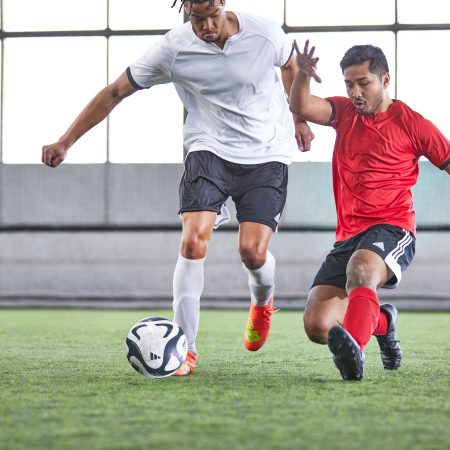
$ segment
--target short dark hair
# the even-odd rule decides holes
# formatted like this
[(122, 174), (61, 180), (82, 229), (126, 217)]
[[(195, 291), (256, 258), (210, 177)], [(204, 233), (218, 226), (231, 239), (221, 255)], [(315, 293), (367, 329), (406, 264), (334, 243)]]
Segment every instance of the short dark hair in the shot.
[(370, 72), (377, 74), (380, 78), (385, 74), (389, 72), (389, 69), (386, 57), (381, 49), (372, 45), (355, 45), (346, 52), (341, 61), (340, 64), (342, 72), (348, 67), (352, 65), (358, 65), (363, 63), (370, 60), (369, 67)]
[[(213, 6), (215, 2), (215, 0), (181, 0), (179, 12), (180, 12), (183, 6), (186, 2), (190, 2), (191, 3), (191, 7), (192, 9), (192, 4), (196, 3), (198, 4), (203, 3), (207, 1), (209, 1), (209, 6)], [(174, 0), (174, 1), (171, 7), (173, 8), (176, 4), (178, 0)]]

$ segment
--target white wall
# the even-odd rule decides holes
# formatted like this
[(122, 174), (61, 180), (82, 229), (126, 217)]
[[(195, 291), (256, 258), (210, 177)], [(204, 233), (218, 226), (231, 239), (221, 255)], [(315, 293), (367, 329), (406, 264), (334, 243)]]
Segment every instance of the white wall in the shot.
[[(63, 166), (55, 170), (39, 166), (18, 166), (0, 166), (0, 306), (31, 305), (66, 305), (100, 307), (112, 304), (121, 307), (169, 305), (171, 298), (172, 274), (178, 253), (179, 231), (136, 231), (113, 230), (113, 226), (169, 225), (173, 228), (179, 225), (177, 190), (182, 168), (176, 165), (156, 166), (137, 165), (131, 166), (94, 165), (86, 166)], [(286, 231), (287, 227), (319, 225), (333, 226), (334, 216), (328, 165), (300, 165), (291, 167), (289, 197), (280, 233), (274, 236), (271, 248), (277, 259), (277, 297), (279, 307), (303, 307), (310, 284), (326, 253), (331, 249), (334, 239), (333, 232), (310, 232)], [(418, 234), (416, 257), (398, 289), (382, 291), (381, 300), (394, 299), (400, 307), (417, 308), (450, 308), (450, 257), (450, 232), (433, 233), (424, 231)], [(247, 284), (237, 251), (237, 232), (220, 230), (214, 233), (206, 263), (205, 284), (203, 306), (247, 306), (248, 299)], [(428, 214), (422, 212), (426, 223), (446, 221), (450, 208), (446, 207), (450, 185), (445, 175), (433, 168), (433, 178), (427, 181), (428, 195), (420, 201), (428, 206)], [(107, 231), (83, 230), (84, 226), (106, 226)]]

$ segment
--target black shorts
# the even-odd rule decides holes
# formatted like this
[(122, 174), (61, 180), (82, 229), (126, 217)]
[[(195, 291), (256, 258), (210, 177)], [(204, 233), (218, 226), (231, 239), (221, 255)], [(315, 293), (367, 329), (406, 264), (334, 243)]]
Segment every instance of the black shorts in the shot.
[(401, 280), (402, 274), (412, 262), (415, 252), (415, 238), (413, 234), (406, 230), (399, 227), (386, 224), (374, 226), (344, 241), (335, 242), (333, 250), (327, 255), (318, 272), (311, 287), (319, 285), (330, 285), (345, 289), (347, 280), (346, 269), (350, 258), (356, 250), (363, 249), (370, 250), (378, 254), (392, 271), (394, 275), (383, 287), (386, 288), (395, 288)]
[(259, 164), (238, 164), (227, 161), (208, 151), (195, 151), (188, 154), (185, 163), (185, 169), (180, 184), (179, 192), (180, 202), (180, 213), (191, 211), (213, 211), (219, 214), (222, 206), (231, 195), (236, 207), (238, 222), (253, 222), (267, 225), (274, 231), (276, 230), (286, 201), (288, 177), (288, 168), (286, 164), (279, 162), (271, 162)]

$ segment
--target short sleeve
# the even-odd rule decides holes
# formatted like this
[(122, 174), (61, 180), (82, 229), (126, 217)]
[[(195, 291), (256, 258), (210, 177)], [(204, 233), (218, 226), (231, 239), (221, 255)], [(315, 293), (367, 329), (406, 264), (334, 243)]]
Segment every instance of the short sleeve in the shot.
[(130, 81), (133, 86), (138, 89), (142, 89), (149, 88), (155, 85), (168, 83), (172, 81), (170, 75), (173, 59), (173, 53), (168, 44), (168, 39), (166, 35), (153, 45), (137, 60), (127, 68), (127, 74)]
[(450, 164), (450, 142), (433, 123), (421, 116), (416, 120), (415, 131), (418, 141), (418, 146), (422, 155), (429, 159), (432, 164), (443, 170)]
[(335, 96), (337, 97), (327, 97), (326, 99), (330, 104), (332, 108), (332, 112), (328, 121), (326, 125), (337, 129), (341, 120), (345, 113), (345, 110), (352, 105), (351, 101), (345, 97), (341, 97)]
[(279, 25), (273, 22), (273, 29), (272, 31), (273, 39), (276, 49), (276, 55), (274, 63), (274, 66), (281, 67), (285, 65), (289, 60), (292, 55), (294, 50), (293, 41), (292, 37), (289, 37)]

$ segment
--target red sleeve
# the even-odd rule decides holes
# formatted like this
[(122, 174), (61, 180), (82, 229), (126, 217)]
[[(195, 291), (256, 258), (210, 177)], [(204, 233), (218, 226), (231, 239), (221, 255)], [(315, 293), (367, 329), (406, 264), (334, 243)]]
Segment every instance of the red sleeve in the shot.
[(433, 165), (443, 170), (450, 164), (450, 142), (433, 123), (419, 115), (415, 124), (415, 132), (418, 141), (417, 144), (420, 154), (424, 156), (431, 161)]
[(348, 108), (352, 108), (353, 106), (352, 102), (346, 97), (334, 96), (336, 97), (327, 97), (326, 100), (330, 103), (332, 108), (332, 112), (329, 120), (326, 125), (338, 129), (341, 119)]

